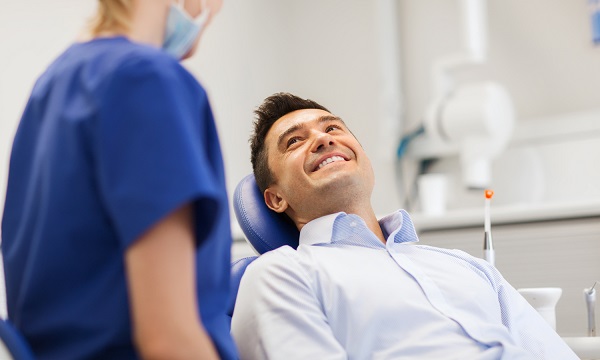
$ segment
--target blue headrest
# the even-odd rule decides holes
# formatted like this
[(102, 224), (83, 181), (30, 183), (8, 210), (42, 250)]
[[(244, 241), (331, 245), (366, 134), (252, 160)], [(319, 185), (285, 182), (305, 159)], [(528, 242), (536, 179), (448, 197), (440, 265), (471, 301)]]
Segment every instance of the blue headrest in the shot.
[(233, 201), (235, 215), (242, 230), (250, 243), (259, 254), (261, 254), (285, 245), (288, 245), (295, 249), (297, 248), (299, 239), (299, 232), (293, 222), (284, 214), (279, 214), (269, 209), (264, 202), (264, 198), (256, 183), (254, 175), (250, 174), (241, 180), (235, 190)]
[(231, 264), (230, 294), (230, 298), (227, 313), (229, 324), (234, 313), (235, 304), (240, 283), (243, 275), (245, 271), (249, 264), (253, 262), (258, 256), (252, 256), (239, 259), (235, 261)]

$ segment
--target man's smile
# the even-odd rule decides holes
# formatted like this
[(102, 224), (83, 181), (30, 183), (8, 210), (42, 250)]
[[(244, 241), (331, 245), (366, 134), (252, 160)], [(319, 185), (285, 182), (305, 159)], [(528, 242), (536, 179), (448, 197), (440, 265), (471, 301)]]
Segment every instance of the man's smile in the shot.
[(348, 159), (344, 156), (340, 154), (331, 154), (325, 156), (318, 160), (317, 165), (313, 168), (313, 172), (317, 171), (330, 164), (335, 162), (344, 161), (348, 161)]

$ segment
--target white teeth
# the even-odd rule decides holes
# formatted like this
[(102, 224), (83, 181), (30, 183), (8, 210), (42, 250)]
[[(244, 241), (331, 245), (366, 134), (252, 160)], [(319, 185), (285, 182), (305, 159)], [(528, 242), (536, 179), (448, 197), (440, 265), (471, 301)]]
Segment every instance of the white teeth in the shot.
[(326, 159), (321, 163), (319, 164), (318, 168), (320, 169), (326, 165), (333, 162), (340, 161), (345, 161), (345, 159), (343, 157), (339, 156), (333, 156), (331, 157)]

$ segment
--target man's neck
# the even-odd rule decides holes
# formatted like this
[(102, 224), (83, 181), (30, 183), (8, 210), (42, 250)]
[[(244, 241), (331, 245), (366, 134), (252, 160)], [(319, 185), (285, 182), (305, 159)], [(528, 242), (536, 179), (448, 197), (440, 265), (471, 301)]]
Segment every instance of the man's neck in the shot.
[(382, 243), (386, 244), (386, 239), (380, 226), (377, 218), (370, 204), (363, 206), (359, 206), (351, 208), (342, 209), (338, 209), (334, 211), (329, 211), (325, 213), (311, 216), (304, 219), (299, 219), (290, 214), (290, 215), (294, 220), (298, 229), (301, 230), (304, 225), (311, 221), (324, 216), (339, 212), (344, 212), (348, 214), (356, 215), (362, 218), (365, 222), (367, 226), (377, 237)]
[(381, 228), (379, 223), (372, 208), (369, 207), (368, 211), (358, 212), (347, 212), (349, 213), (357, 215), (362, 218), (365, 222), (367, 226), (377, 237), (384, 244), (386, 244), (386, 239)]

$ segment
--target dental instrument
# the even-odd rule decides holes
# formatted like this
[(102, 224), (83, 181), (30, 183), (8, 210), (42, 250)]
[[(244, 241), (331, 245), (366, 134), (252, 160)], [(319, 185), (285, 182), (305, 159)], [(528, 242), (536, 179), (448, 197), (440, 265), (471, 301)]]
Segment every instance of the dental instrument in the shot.
[(586, 302), (587, 307), (588, 321), (588, 336), (592, 337), (596, 336), (595, 315), (595, 311), (596, 293), (595, 286), (599, 283), (596, 281), (592, 287), (588, 289), (584, 289), (584, 294)]
[(484, 193), (485, 197), (484, 220), (484, 259), (490, 263), (493, 267), (495, 264), (495, 252), (493, 246), (491, 231), (490, 209), (491, 199), (493, 197), (494, 191), (487, 189)]

